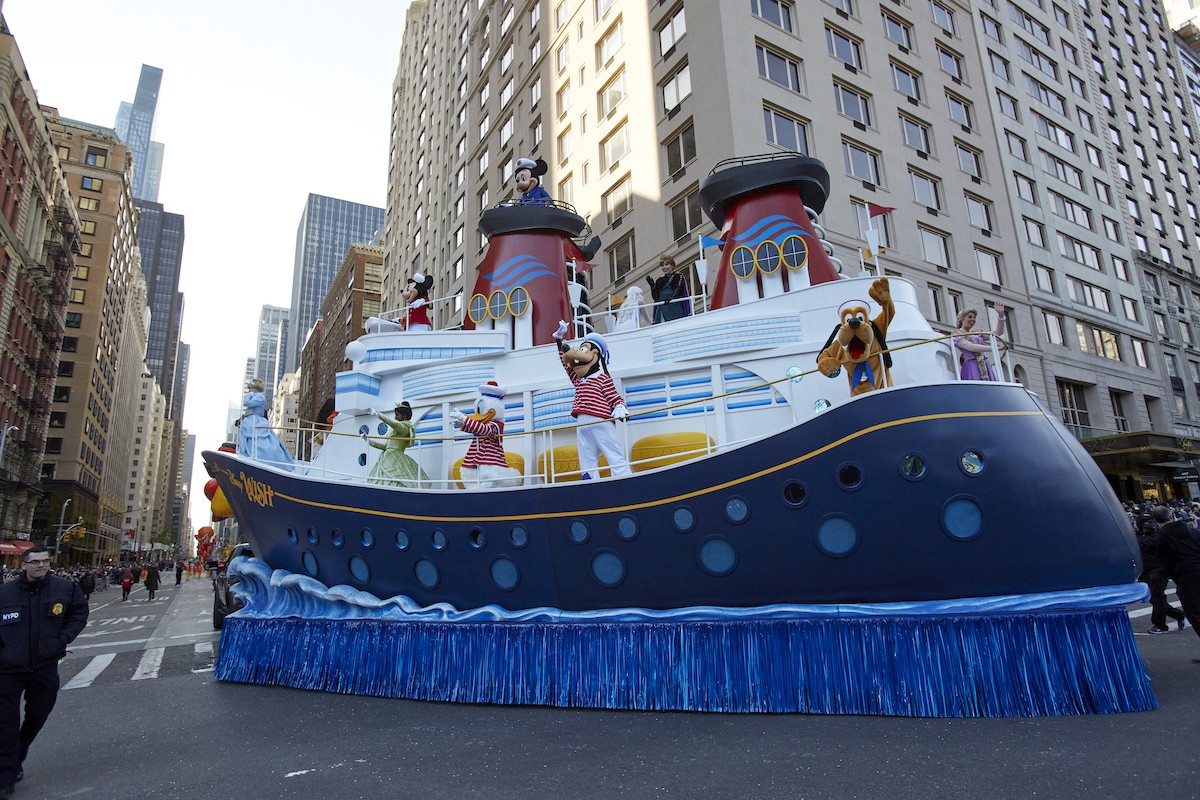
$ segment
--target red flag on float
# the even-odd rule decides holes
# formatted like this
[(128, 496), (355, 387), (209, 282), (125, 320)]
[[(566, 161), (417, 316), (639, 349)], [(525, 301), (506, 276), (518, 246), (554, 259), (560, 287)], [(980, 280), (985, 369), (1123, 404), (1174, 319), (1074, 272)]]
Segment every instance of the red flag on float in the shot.
[(871, 203), (867, 203), (868, 217), (871, 218), (889, 213), (895, 209), (895, 207), (887, 207)]

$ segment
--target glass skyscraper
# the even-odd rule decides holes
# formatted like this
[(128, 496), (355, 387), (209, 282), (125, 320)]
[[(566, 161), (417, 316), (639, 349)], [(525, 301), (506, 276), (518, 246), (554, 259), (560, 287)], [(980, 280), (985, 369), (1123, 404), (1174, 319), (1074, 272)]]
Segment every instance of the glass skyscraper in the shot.
[(135, 167), (132, 186), (134, 198), (152, 201), (157, 200), (163, 155), (163, 145), (151, 140), (158, 98), (163, 71), (159, 68), (143, 64), (137, 89), (133, 103), (122, 102), (118, 112), (115, 128), (119, 137), (133, 148)]
[(183, 296), (179, 289), (185, 229), (183, 215), (165, 212), (161, 204), (138, 199), (135, 204), (139, 210), (137, 234), (142, 257), (142, 268), (146, 279), (148, 304), (152, 313), (146, 356), (147, 366), (158, 381), (167, 401), (168, 417), (179, 420), (182, 410), (182, 398), (176, 385), (176, 366), (183, 309)]

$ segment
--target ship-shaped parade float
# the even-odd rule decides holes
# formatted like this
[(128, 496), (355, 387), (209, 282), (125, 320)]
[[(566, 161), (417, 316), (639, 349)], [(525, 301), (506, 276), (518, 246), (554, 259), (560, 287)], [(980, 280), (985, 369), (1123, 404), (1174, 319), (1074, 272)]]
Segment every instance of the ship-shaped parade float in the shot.
[[(818, 218), (828, 197), (829, 177), (820, 161), (790, 154), (722, 161), (701, 185), (701, 206), (722, 235), (721, 261), (692, 315), (602, 335), (607, 365), (629, 415), (610, 426), (629, 460), (628, 474), (581, 476), (582, 427), (570, 413), (575, 392), (554, 336), (568, 320), (564, 349), (598, 327), (577, 274), (596, 250), (584, 219), (566, 204), (506, 202), (482, 212), (479, 226), (489, 242), (460, 330), (406, 330), (380, 319), (346, 349), (353, 368), (336, 376), (336, 420), (312, 458), (280, 465), (250, 453), (204, 452), (205, 463), (255, 556), (229, 564), (246, 607), (225, 620), (216, 675), (223, 680), (425, 700), (629, 709), (941, 716), (1018, 716), (1121, 712), (1157, 707), (1123, 605), (1145, 598), (1138, 549), (1125, 513), (1095, 463), (1041, 401), (1017, 382), (959, 381), (953, 345), (922, 318), (914, 286), (903, 279), (843, 278)], [(847, 307), (887, 323), (885, 378), (874, 391), (852, 391), (845, 372), (830, 379), (816, 367)], [(503, 427), (501, 446), (513, 480), (485, 486), (465, 479), (463, 460), (475, 439), (461, 419), (479, 410), (480, 388), (494, 385)], [(415, 486), (368, 481), (379, 450), (368, 445), (389, 430), (374, 414), (404, 400), (411, 405), (415, 436), (406, 452), (421, 468)]]

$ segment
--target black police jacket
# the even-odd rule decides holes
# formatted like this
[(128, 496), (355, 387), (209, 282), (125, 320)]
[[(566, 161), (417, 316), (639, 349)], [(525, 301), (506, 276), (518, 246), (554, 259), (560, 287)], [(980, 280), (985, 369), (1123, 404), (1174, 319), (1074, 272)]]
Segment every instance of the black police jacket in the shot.
[(88, 615), (88, 605), (79, 587), (68, 580), (51, 575), (37, 584), (30, 584), (21, 579), (10, 581), (0, 585), (0, 672), (7, 673), (27, 672), (54, 664), (65, 655), (67, 647), (84, 628)]

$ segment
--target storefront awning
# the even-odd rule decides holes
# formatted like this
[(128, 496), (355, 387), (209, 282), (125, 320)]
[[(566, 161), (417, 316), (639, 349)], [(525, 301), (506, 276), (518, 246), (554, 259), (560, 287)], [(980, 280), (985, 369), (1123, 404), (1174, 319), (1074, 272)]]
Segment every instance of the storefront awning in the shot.
[(31, 541), (11, 540), (0, 541), (0, 557), (12, 555), (19, 555), (35, 546), (35, 543)]

